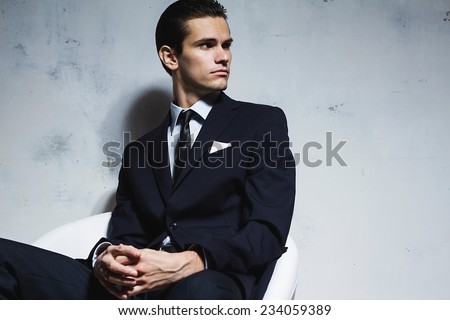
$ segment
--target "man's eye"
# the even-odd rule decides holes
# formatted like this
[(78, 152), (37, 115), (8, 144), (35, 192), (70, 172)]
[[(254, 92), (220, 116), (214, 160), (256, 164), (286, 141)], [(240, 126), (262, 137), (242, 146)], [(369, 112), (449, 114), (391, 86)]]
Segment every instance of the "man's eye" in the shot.
[(206, 44), (202, 44), (201, 47), (203, 49), (208, 49), (213, 47), (214, 46), (208, 43), (204, 43)]

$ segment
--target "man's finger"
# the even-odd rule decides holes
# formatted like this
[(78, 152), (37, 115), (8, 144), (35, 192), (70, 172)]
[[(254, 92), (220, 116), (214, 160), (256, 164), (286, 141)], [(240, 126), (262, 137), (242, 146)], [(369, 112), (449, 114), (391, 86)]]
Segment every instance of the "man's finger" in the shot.
[(112, 273), (108, 271), (105, 271), (103, 275), (103, 279), (109, 283), (122, 286), (129, 287), (136, 285), (136, 279), (134, 278), (128, 277), (124, 277), (123, 275)]
[(100, 279), (101, 284), (104, 286), (107, 291), (116, 297), (120, 299), (124, 300), (128, 299), (128, 295), (125, 290), (122, 289), (109, 282), (102, 279)]
[[(110, 250), (105, 250), (99, 257), (101, 268), (110, 272), (116, 274), (126, 277), (134, 277), (138, 276), (138, 272), (129, 264), (131, 264), (129, 258), (125, 257), (126, 258), (116, 259), (114, 255), (115, 251), (111, 252)], [(123, 263), (120, 262), (127, 262)]]
[(114, 257), (121, 256), (125, 256), (133, 260), (137, 260), (140, 258), (141, 254), (140, 250), (139, 250), (132, 246), (120, 244), (121, 245), (109, 246), (106, 250), (111, 253)]

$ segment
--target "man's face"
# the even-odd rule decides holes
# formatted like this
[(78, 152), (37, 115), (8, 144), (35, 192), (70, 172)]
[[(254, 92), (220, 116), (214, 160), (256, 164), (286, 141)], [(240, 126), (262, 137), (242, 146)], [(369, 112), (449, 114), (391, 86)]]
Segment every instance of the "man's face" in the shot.
[(225, 19), (218, 17), (206, 17), (189, 20), (187, 23), (189, 33), (183, 42), (183, 47), (182, 54), (178, 56), (178, 67), (173, 74), (177, 87), (187, 95), (201, 97), (213, 92), (226, 89), (230, 71), (231, 57), (231, 53), (230, 48), (232, 40), (230, 36), (229, 26)]

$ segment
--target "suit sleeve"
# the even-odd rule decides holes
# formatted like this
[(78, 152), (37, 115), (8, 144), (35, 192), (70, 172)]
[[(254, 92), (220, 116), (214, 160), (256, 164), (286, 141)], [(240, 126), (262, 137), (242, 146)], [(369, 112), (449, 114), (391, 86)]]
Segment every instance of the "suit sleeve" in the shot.
[(122, 244), (132, 245), (138, 248), (147, 247), (151, 240), (148, 236), (148, 232), (145, 228), (146, 224), (141, 221), (141, 215), (138, 214), (139, 210), (130, 178), (130, 170), (138, 166), (135, 159), (139, 159), (139, 155), (145, 154), (145, 152), (143, 144), (134, 142), (126, 146), (122, 160), (122, 164), (119, 175), (119, 181), (116, 196), (116, 205), (112, 213), (112, 217), (109, 223), (107, 237), (99, 239), (92, 249), (87, 259), (89, 262), (94, 258), (96, 248), (102, 243), (107, 242), (115, 245)]
[(243, 213), (243, 222), (235, 235), (222, 241), (213, 241), (205, 245), (211, 265), (218, 270), (228, 270), (241, 273), (261, 274), (272, 261), (278, 258), (286, 251), (285, 244), (289, 230), (293, 213), (295, 194), (295, 162), (289, 147), (289, 141), (286, 117), (280, 108), (271, 108), (269, 113), (260, 120), (257, 138), (254, 144), (249, 143), (242, 152), (247, 154), (247, 161), (248, 172), (244, 187), (245, 207)]
[(114, 244), (118, 244), (122, 243), (134, 246), (138, 248), (146, 247), (150, 242), (150, 240), (147, 236), (147, 232), (145, 229), (145, 224), (140, 220), (142, 215), (138, 214), (139, 210), (137, 203), (134, 199), (133, 189), (126, 171), (128, 170), (124, 164), (119, 175), (119, 182), (116, 194), (116, 206), (113, 211), (108, 234), (108, 239)]

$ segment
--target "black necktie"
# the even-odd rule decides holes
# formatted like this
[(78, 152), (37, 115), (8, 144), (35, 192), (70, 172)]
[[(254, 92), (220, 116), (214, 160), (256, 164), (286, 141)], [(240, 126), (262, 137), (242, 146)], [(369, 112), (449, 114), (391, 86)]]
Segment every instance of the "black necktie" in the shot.
[(180, 114), (178, 118), (178, 123), (180, 123), (181, 127), (179, 138), (175, 152), (175, 163), (173, 177), (173, 181), (175, 181), (181, 169), (186, 167), (188, 157), (188, 153), (191, 145), (190, 128), (189, 123), (191, 119), (195, 113), (195, 111), (188, 109)]

